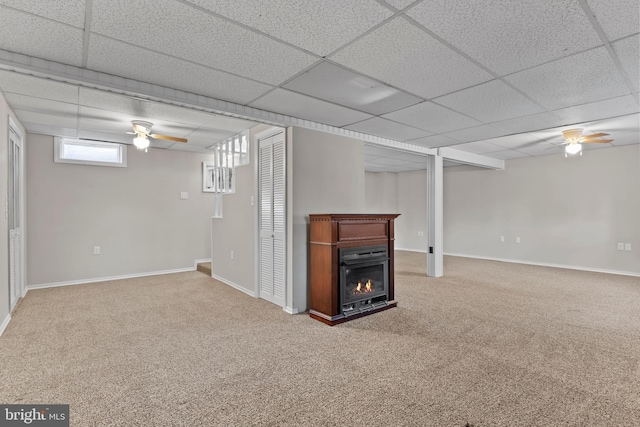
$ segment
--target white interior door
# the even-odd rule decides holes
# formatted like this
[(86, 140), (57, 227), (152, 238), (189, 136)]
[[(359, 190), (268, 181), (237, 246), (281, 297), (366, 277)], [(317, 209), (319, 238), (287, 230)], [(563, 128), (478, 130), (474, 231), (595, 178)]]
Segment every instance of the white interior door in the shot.
[(9, 162), (8, 191), (7, 194), (7, 211), (9, 230), (9, 281), (10, 303), (10, 311), (14, 308), (23, 291), (22, 262), (23, 231), (22, 222), (22, 149), (21, 138), (14, 129), (10, 125)]
[(285, 303), (286, 270), (285, 229), (285, 199), (286, 193), (285, 182), (285, 142), (284, 132), (259, 140), (259, 227), (260, 231), (259, 254), (259, 297), (283, 307)]

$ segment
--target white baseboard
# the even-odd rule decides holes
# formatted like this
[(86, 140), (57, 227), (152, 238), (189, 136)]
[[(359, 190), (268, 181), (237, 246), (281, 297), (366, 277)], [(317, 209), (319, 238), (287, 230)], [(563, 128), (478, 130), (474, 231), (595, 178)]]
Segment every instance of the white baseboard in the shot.
[(3, 334), (11, 319), (10, 313), (9, 315), (8, 313), (6, 317), (0, 326), (0, 337)]
[(149, 272), (115, 276), (68, 281), (51, 283), (31, 285), (25, 287), (27, 291), (31, 290), (73, 285), (93, 283), (127, 279), (158, 275), (178, 273), (193, 271), (197, 268), (194, 267), (169, 270)]
[(299, 313), (299, 310), (297, 308), (285, 307), (283, 309), (286, 313), (294, 315)]
[(217, 280), (227, 285), (248, 295), (252, 297), (257, 298), (255, 292), (249, 290), (243, 287), (217, 275), (213, 274), (212, 273), (212, 277)]
[(198, 259), (194, 261), (194, 267), (197, 268), (197, 265), (201, 263), (210, 263), (212, 262), (212, 258), (208, 258), (210, 259)]
[(426, 254), (429, 252), (426, 250), (421, 250), (411, 249), (407, 249), (395, 247), (394, 250), (404, 251), (411, 252), (422, 253)]
[(529, 265), (576, 270), (594, 272), (629, 276), (640, 277), (640, 273), (634, 272), (620, 271), (577, 266), (557, 264), (525, 261), (519, 260), (497, 258), (463, 254), (451, 253), (444, 253), (444, 255), (477, 259), (496, 261)]

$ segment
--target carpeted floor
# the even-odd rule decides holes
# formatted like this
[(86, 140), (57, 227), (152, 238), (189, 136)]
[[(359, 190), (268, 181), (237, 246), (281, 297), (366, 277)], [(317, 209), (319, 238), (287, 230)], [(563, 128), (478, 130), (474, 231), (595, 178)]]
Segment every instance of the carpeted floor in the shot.
[(70, 403), (72, 426), (466, 426), (640, 426), (640, 278), (449, 257), (445, 257), (445, 278), (435, 279), (424, 277), (425, 255), (398, 251), (396, 255), (396, 308), (332, 327), (302, 315), (291, 316), (270, 303), (247, 296), (196, 271), (169, 275), (30, 291), (14, 313), (13, 318), (0, 341), (0, 403)]

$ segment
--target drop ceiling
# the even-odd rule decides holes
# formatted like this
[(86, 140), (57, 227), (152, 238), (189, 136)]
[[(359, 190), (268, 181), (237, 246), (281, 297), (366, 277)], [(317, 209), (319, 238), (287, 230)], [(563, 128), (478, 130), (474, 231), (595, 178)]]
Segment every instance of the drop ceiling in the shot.
[[(252, 117), (219, 115), (135, 95), (135, 87), (126, 94), (60, 80), (55, 73), (31, 73), (29, 67), (42, 63), (113, 76), (125, 85), (131, 80), (243, 106), (427, 148), (448, 147), (501, 160), (544, 155), (560, 155), (561, 131), (573, 127), (611, 134), (612, 144), (585, 144), (586, 150), (640, 143), (640, 6), (637, 0), (598, 1), (594, 0), (452, 2), (448, 0), (300, 0), (221, 2), (202, 0), (139, 0), (131, 3), (106, 0), (60, 0), (53, 2), (0, 0), (0, 89), (29, 132), (131, 143), (130, 120), (142, 119), (154, 122), (153, 132), (189, 138), (188, 145), (154, 140), (153, 147), (204, 152), (212, 145), (255, 124)], [(367, 171), (398, 171), (422, 169), (425, 162), (419, 155), (367, 145), (365, 152)]]

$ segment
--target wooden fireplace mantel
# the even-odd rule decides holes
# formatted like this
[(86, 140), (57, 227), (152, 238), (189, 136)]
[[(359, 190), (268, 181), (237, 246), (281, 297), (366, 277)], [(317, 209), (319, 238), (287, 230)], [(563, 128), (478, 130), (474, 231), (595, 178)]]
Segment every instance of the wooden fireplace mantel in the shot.
[[(394, 275), (393, 271), (394, 249), (394, 221), (400, 214), (310, 214), (310, 268), (310, 316), (327, 324), (332, 325), (394, 307), (398, 304), (394, 299)], [(339, 289), (339, 249), (353, 247), (379, 245), (387, 245), (389, 258), (388, 301), (386, 305), (373, 310), (347, 317), (341, 312)]]

